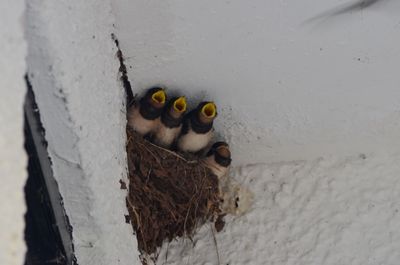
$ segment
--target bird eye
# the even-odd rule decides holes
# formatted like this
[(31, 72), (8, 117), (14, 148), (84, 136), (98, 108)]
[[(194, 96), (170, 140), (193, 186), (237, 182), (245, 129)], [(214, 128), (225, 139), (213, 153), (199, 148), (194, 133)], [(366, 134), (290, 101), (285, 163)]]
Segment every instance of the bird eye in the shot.
[(185, 97), (181, 97), (176, 100), (175, 99), (174, 106), (173, 104), (175, 110), (179, 112), (183, 112), (187, 110), (186, 109), (187, 106)]
[(158, 103), (162, 103), (161, 104), (165, 103), (166, 97), (165, 92), (162, 90), (160, 90), (156, 92), (152, 95), (152, 100), (153, 100)]
[(205, 104), (202, 109), (202, 111), (201, 109), (202, 114), (209, 118), (214, 118), (216, 115), (216, 105), (214, 103), (210, 102), (210, 103)]

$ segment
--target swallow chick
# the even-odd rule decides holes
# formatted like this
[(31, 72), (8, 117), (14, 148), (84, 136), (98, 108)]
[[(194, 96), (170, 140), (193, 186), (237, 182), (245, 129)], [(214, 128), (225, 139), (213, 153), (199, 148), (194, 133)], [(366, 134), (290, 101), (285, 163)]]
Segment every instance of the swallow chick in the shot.
[(231, 153), (229, 147), (229, 145), (225, 142), (217, 142), (212, 145), (212, 146), (204, 159), (205, 165), (210, 169), (212, 173), (218, 177), (218, 179), (220, 179), (225, 176), (228, 172), (232, 159), (231, 158)]
[(158, 125), (158, 119), (159, 119), (166, 102), (166, 95), (164, 89), (159, 87), (155, 87), (148, 90), (142, 98), (128, 110), (128, 125), (132, 127), (138, 133), (143, 136), (154, 132)]
[(185, 97), (177, 97), (172, 99), (168, 102), (161, 115), (158, 126), (154, 134), (154, 140), (153, 138), (154, 143), (162, 147), (166, 148), (170, 148), (180, 134), (182, 127), (182, 121), (187, 108), (187, 105)]
[(217, 110), (216, 105), (212, 102), (201, 102), (196, 108), (188, 113), (185, 117), (183, 123), (182, 131), (180, 136), (178, 139), (177, 146), (180, 151), (187, 152), (195, 153), (201, 151), (208, 145), (212, 138), (214, 133), (213, 126), (213, 121), (217, 115)]

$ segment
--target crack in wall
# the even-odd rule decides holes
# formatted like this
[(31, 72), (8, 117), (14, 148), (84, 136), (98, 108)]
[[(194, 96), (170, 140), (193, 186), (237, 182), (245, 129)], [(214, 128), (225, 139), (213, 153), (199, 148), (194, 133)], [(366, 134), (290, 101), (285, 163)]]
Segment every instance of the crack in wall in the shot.
[(119, 71), (121, 75), (120, 79), (124, 88), (126, 95), (126, 108), (128, 109), (131, 105), (136, 97), (133, 93), (130, 81), (129, 80), (127, 73), (127, 69), (124, 60), (123, 54), (120, 48), (119, 41), (116, 37), (114, 33), (112, 33), (111, 36), (112, 40), (114, 41), (117, 48), (117, 52), (116, 55), (118, 59), (120, 64)]

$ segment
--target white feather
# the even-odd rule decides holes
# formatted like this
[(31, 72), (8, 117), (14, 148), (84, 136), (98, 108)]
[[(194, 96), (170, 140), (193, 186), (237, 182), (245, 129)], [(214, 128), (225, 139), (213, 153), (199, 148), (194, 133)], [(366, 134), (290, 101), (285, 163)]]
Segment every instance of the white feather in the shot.
[(201, 150), (207, 146), (210, 142), (214, 134), (213, 129), (212, 129), (208, 132), (204, 134), (199, 134), (195, 132), (190, 128), (189, 129), (188, 133), (181, 136), (178, 140), (178, 149), (184, 152), (197, 152)]
[(128, 125), (132, 127), (138, 133), (143, 136), (151, 132), (153, 132), (156, 128), (158, 123), (158, 119), (152, 120), (148, 120), (143, 117), (140, 113), (139, 111), (139, 107), (131, 107), (128, 112)]
[(154, 135), (154, 143), (160, 146), (165, 148), (169, 148), (176, 139), (180, 133), (182, 126), (181, 124), (179, 127), (173, 128), (169, 128), (164, 125), (160, 121)]
[(218, 179), (220, 179), (226, 175), (227, 175), (228, 171), (228, 167), (224, 167), (218, 164), (215, 160), (215, 156), (213, 155), (206, 157), (204, 160), (205, 165), (210, 169), (212, 173), (218, 177)]

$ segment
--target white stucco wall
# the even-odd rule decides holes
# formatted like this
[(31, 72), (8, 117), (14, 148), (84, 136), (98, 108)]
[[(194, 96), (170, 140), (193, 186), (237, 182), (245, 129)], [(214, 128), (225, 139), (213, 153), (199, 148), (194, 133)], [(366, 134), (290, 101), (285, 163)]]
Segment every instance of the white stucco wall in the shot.
[[(135, 93), (155, 84), (162, 84), (191, 98), (192, 106), (200, 99), (213, 99), (220, 108), (215, 129), (232, 145), (234, 161), (233, 177), (254, 192), (255, 203), (246, 215), (239, 217), (228, 217), (228, 223), (223, 232), (216, 234), (217, 249), (209, 226), (203, 227), (193, 241), (175, 241), (162, 249), (158, 264), (218, 264), (217, 248), (220, 264), (291, 264), (295, 265), (346, 264), (397, 264), (400, 258), (397, 250), (400, 246), (400, 219), (398, 215), (400, 147), (398, 143), (400, 132), (400, 97), (398, 67), (400, 59), (400, 20), (397, 15), (400, 10), (399, 1), (380, 1), (361, 10), (355, 1), (328, 0), (284, 1), (192, 1), (118, 0), (113, 3), (117, 34), (128, 65), (128, 71)], [(355, 8), (343, 13), (355, 2)]]
[(125, 127), (126, 123), (124, 101), (124, 91), (118, 79), (119, 62), (115, 56), (116, 49), (111, 38), (113, 18), (109, 1), (50, 1), (35, 0), (27, 2), (27, 10), (25, 18), (26, 34), (28, 45), (28, 55), (27, 60), (29, 77), (35, 94), (45, 132), (45, 137), (48, 143), (48, 151), (52, 164), (52, 170), (62, 196), (66, 213), (73, 229), (72, 235), (77, 262), (81, 265), (137, 264), (138, 258), (136, 240), (132, 235), (132, 226), (125, 224), (124, 216), (127, 212), (125, 205), (125, 191), (120, 190), (119, 179), (126, 177)]
[[(334, 15), (345, 4), (340, 0), (291, 2), (281, 1), (157, 1), (153, 0), (81, 1), (58, 2), (33, 0), (28, 2), (26, 33), (29, 46), (28, 69), (41, 113), (54, 171), (73, 229), (75, 249), (79, 264), (138, 264), (137, 246), (130, 226), (124, 223), (124, 192), (119, 190), (118, 180), (126, 175), (123, 90), (118, 80), (116, 51), (110, 37), (111, 31), (116, 33), (125, 56), (130, 79), (136, 92), (155, 84), (162, 84), (186, 94), (193, 104), (203, 98), (214, 99), (220, 108), (216, 129), (232, 145), (234, 162), (231, 176), (254, 192), (255, 204), (245, 216), (229, 217), (227, 227), (216, 236), (221, 264), (316, 264), (397, 264), (400, 233), (400, 220), (398, 216), (400, 150), (397, 139), (400, 131), (399, 77), (398, 73), (400, 20), (394, 11), (399, 7), (396, 1), (387, 0), (363, 10)], [(208, 225), (190, 242), (175, 241), (161, 251), (159, 264), (217, 264), (216, 250)]]
[(26, 248), (24, 240), (24, 216), (26, 209), (24, 195), (24, 187), (27, 176), (26, 168), (27, 164), (27, 159), (23, 144), (23, 104), (26, 90), (25, 87), (24, 76), (26, 69), (25, 62), (26, 48), (26, 44), (23, 38), (22, 18), (24, 10), (24, 1), (20, 0), (14, 1), (0, 1), (0, 96), (0, 177), (1, 181), (0, 190), (0, 264), (17, 265), (23, 264), (25, 256)]
[[(237, 218), (227, 217), (227, 224), (222, 233), (216, 233), (217, 249), (214, 243), (210, 226), (204, 226), (192, 241), (174, 242), (164, 248), (159, 258), (159, 264), (202, 264), (213, 265), (217, 264), (242, 265), (248, 264), (263, 265), (374, 265), (378, 264), (395, 265), (399, 263), (400, 231), (399, 201), (400, 195), (399, 167), (400, 155), (396, 154), (369, 154), (341, 157), (326, 157), (313, 160), (245, 166), (235, 170), (233, 176), (255, 193), (255, 202), (251, 210), (245, 215)], [(219, 261), (216, 253), (218, 248)]]
[(218, 130), (231, 142), (237, 164), (310, 158), (318, 156), (322, 153), (346, 154), (359, 150), (370, 150), (398, 147), (397, 137), (400, 133), (400, 107), (398, 101), (400, 97), (398, 67), (400, 55), (400, 21), (398, 15), (400, 5), (398, 1), (384, 1), (365, 9), (334, 16), (333, 13), (357, 1), (348, 0), (271, 1), (259, 0), (248, 2), (238, 0), (224, 1), (193, 1), (119, 0), (114, 3), (117, 31), (127, 61), (129, 74), (137, 91), (160, 82), (197, 100), (204, 98), (216, 100), (220, 115), (216, 123)]

